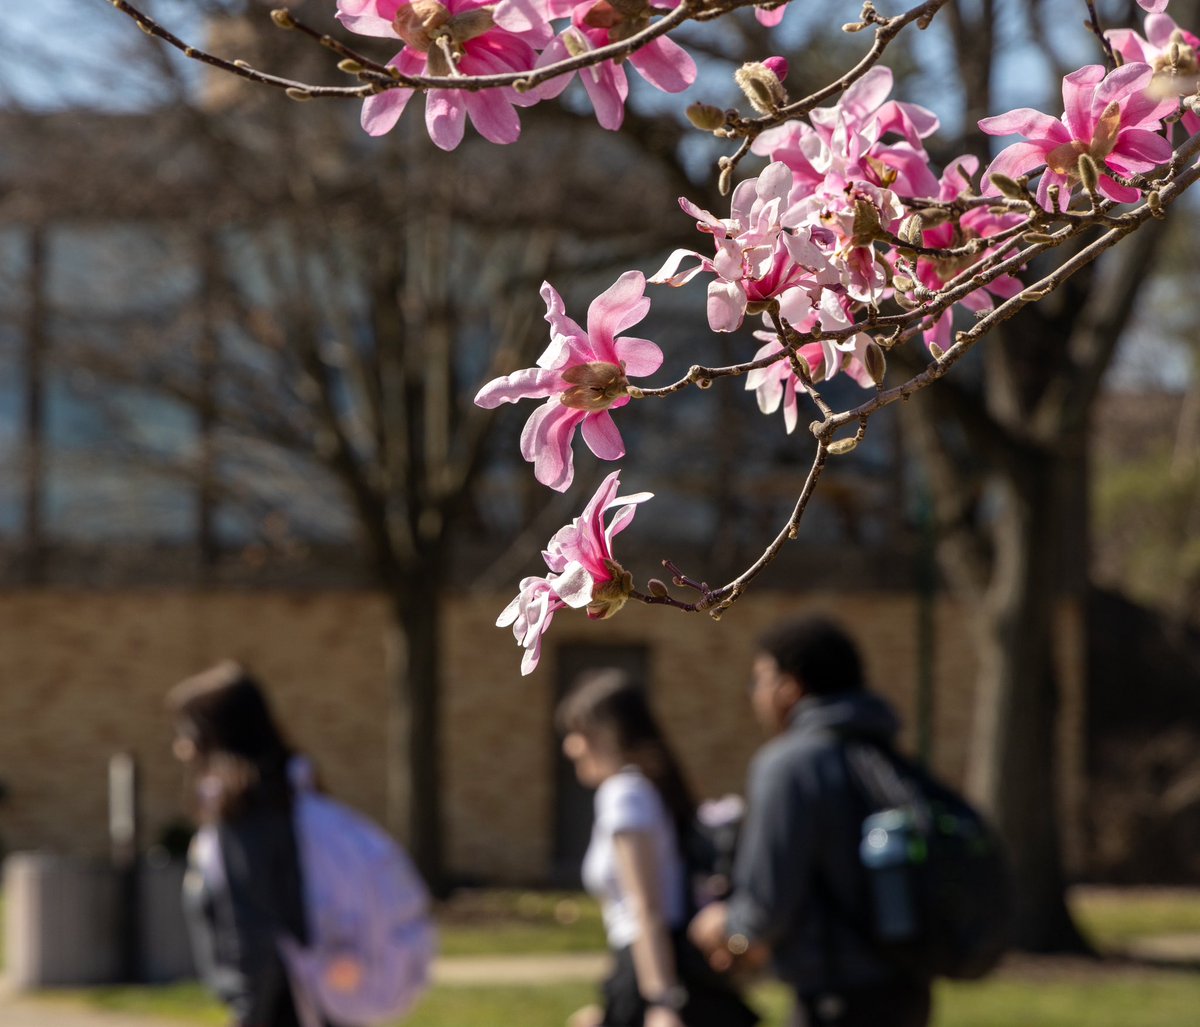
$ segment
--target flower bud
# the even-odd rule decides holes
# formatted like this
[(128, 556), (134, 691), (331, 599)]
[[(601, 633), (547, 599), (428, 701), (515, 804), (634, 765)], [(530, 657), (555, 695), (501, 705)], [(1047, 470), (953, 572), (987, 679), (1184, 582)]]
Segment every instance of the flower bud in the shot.
[(647, 587), (650, 594), (656, 597), (664, 598), (669, 596), (669, 591), (665, 583), (659, 579), (655, 578), (650, 578), (647, 583)]
[(1099, 169), (1094, 158), (1090, 154), (1080, 153), (1077, 162), (1077, 172), (1084, 189), (1090, 194), (1094, 195), (1098, 188)]
[(271, 10), (270, 15), (272, 20), (276, 26), (282, 29), (295, 29), (295, 21), (289, 10), (285, 8), (278, 8)]
[(879, 216), (879, 212), (873, 203), (860, 197), (855, 200), (851, 244), (857, 246), (868, 246), (881, 235), (883, 231)]
[(1011, 199), (1022, 200), (1029, 200), (1028, 191), (1017, 182), (1007, 176), (994, 172), (990, 177), (991, 183), (1005, 196)]
[(307, 101), (313, 98), (312, 94), (307, 90), (297, 87), (290, 87), (285, 90), (286, 95), (293, 100), (298, 101)]
[(775, 74), (779, 81), (783, 82), (787, 77), (789, 69), (786, 59), (781, 56), (773, 56), (763, 59), (762, 64)]
[(917, 246), (923, 242), (924, 221), (920, 213), (915, 213), (906, 217), (899, 227), (899, 237), (912, 245)]
[(929, 351), (936, 361), (940, 361), (945, 353), (937, 343), (930, 341), (928, 344)]
[(690, 105), (686, 110), (686, 115), (694, 127), (705, 131), (714, 131), (724, 126), (726, 119), (724, 111), (712, 105), (697, 102)]
[(858, 443), (856, 438), (852, 437), (835, 441), (831, 443), (827, 446), (827, 450), (830, 455), (838, 456), (847, 454), (856, 449)]
[(718, 179), (718, 188), (720, 195), (724, 196), (729, 195), (731, 190), (733, 171), (733, 164), (728, 164), (721, 168)]
[(347, 58), (337, 63), (337, 68), (344, 73), (356, 75), (364, 70), (363, 66), (357, 61)]
[(863, 359), (866, 368), (876, 386), (882, 386), (886, 372), (886, 359), (882, 349), (876, 342), (870, 342), (865, 349)]
[(774, 113), (787, 102), (787, 95), (779, 77), (774, 70), (761, 62), (747, 62), (736, 71), (734, 77), (750, 104), (758, 113), (768, 115)]
[(564, 45), (571, 57), (578, 58), (584, 55), (590, 50), (586, 40), (576, 28), (572, 27), (562, 33), (561, 38)]

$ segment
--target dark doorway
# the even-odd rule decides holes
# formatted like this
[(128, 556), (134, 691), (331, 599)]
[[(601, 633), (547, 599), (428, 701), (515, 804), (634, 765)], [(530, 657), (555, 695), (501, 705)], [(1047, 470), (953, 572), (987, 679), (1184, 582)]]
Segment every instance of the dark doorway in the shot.
[[(556, 735), (553, 740), (555, 751), (554, 843), (551, 881), (556, 887), (577, 888), (581, 886), (580, 869), (590, 838), (593, 816), (593, 793), (578, 783), (572, 765), (561, 753), (561, 740)], [(611, 646), (589, 645), (560, 647), (557, 660), (558, 667), (555, 704), (562, 698), (582, 673), (589, 670), (615, 667), (625, 671), (648, 687), (648, 649), (640, 645)]]

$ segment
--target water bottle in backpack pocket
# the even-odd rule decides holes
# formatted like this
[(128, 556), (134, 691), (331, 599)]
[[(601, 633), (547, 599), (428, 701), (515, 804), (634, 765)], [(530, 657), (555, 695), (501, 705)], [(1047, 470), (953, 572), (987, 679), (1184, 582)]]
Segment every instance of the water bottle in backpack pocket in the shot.
[(1013, 892), (1002, 843), (993, 830), (967, 801), (915, 764), (865, 738), (846, 741), (846, 757), (851, 779), (870, 811), (863, 820), (859, 857), (868, 888), (870, 921), (864, 933), (884, 958), (914, 977), (979, 978), (996, 966), (1007, 947)]

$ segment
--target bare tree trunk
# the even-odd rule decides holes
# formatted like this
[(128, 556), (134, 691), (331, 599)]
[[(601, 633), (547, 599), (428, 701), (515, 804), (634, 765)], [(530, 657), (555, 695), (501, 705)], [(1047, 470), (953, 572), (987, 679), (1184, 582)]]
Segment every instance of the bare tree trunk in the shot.
[(43, 584), (45, 573), (44, 495), (45, 487), (44, 404), (47, 348), (46, 253), (46, 231), (43, 225), (34, 225), (29, 233), (28, 300), (25, 340), (25, 507), (24, 576), (28, 585)]
[(391, 650), (395, 657), (391, 662), (392, 683), (398, 704), (402, 771), (406, 776), (407, 809), (406, 814), (408, 844), (414, 860), (435, 895), (445, 893), (447, 882), (442, 839), (440, 748), (440, 678), (439, 657), (441, 650), (442, 620), (437, 588), (422, 589), (419, 583), (438, 571), (432, 564), (418, 568), (402, 594), (392, 595)]
[(1067, 910), (1060, 835), (1063, 818), (1062, 776), (1058, 758), (1060, 686), (1054, 639), (1063, 565), (1057, 527), (1061, 522), (1063, 469), (1054, 455), (1026, 455), (1019, 481), (1009, 477), (1001, 487), (1005, 494), (994, 527), (996, 566), (976, 619), (980, 664), (969, 790), (989, 812), (1009, 847), (1016, 884), (1014, 943), (1028, 951), (1080, 950), (1086, 947)]

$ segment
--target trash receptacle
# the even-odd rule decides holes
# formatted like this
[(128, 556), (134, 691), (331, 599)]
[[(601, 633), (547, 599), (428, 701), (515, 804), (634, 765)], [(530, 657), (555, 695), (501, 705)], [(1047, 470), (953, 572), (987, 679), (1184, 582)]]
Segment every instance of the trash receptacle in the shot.
[(37, 852), (20, 852), (9, 855), (4, 862), (3, 887), (5, 898), (5, 973), (11, 985), (19, 989), (112, 982), (119, 973), (120, 957), (114, 938), (119, 896), (116, 875), (106, 863), (75, 857)]

